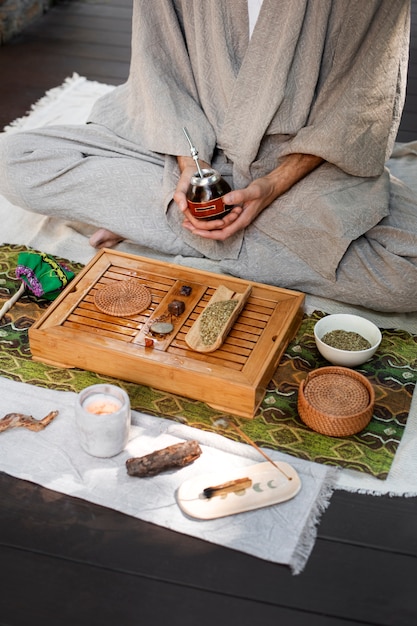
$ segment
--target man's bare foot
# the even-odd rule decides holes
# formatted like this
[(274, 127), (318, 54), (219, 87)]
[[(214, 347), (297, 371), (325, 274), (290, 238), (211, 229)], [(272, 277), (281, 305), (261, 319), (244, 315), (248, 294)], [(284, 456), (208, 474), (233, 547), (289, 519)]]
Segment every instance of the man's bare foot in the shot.
[(89, 242), (92, 247), (97, 248), (105, 248), (103, 247), (111, 248), (117, 244), (124, 240), (124, 238), (104, 228), (100, 228), (90, 237)]

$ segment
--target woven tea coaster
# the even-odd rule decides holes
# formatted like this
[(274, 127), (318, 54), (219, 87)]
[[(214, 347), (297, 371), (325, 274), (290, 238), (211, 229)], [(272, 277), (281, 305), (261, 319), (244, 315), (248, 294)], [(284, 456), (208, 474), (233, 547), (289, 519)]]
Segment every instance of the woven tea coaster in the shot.
[(99, 310), (107, 314), (115, 316), (127, 316), (137, 314), (145, 310), (151, 304), (151, 294), (148, 288), (136, 279), (130, 279), (115, 282), (108, 285), (97, 290), (94, 299), (95, 304)]
[(325, 367), (311, 372), (300, 385), (298, 400), (298, 409), (301, 419), (311, 428), (319, 433), (334, 436), (346, 436), (357, 433), (365, 428), (372, 417), (374, 402), (374, 391), (369, 381), (361, 374), (351, 369), (339, 367)]

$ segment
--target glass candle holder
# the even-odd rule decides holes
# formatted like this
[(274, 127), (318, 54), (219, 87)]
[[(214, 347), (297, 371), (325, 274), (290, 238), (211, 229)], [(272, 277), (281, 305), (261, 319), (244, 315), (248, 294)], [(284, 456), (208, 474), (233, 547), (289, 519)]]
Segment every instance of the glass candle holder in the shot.
[(75, 416), (80, 445), (88, 454), (98, 457), (111, 457), (120, 453), (126, 446), (129, 434), (131, 419), (130, 401), (126, 392), (117, 386), (109, 384), (96, 384), (86, 388), (77, 395), (75, 406)]

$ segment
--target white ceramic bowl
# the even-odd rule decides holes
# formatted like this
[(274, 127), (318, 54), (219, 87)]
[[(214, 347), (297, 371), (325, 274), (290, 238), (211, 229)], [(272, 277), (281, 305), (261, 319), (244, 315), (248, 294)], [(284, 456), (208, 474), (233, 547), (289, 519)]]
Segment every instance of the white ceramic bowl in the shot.
[[(378, 327), (368, 320), (360, 316), (349, 314), (332, 314), (322, 318), (315, 324), (314, 331), (315, 339), (317, 347), (324, 358), (334, 365), (349, 367), (354, 367), (364, 363), (370, 359), (375, 353), (381, 343), (382, 337), (381, 333)], [(368, 341), (372, 346), (368, 349), (356, 351), (343, 350), (332, 347), (322, 341), (322, 338), (329, 332), (334, 330), (344, 330), (358, 333)]]

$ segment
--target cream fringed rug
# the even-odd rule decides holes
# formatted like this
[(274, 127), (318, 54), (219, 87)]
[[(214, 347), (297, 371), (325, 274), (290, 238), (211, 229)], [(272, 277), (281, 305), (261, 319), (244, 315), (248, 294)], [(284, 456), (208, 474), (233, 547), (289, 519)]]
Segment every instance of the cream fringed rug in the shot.
[[(296, 497), (282, 505), (210, 522), (199, 522), (186, 518), (176, 505), (175, 491), (185, 477), (190, 477), (209, 467), (245, 466), (259, 461), (254, 450), (244, 444), (235, 444), (220, 437), (165, 420), (135, 413), (129, 452), (144, 453), (173, 442), (195, 438), (204, 446), (204, 453), (196, 463), (175, 473), (160, 477), (154, 482), (128, 479), (123, 468), (125, 457), (98, 461), (82, 453), (77, 443), (72, 417), (73, 394), (42, 389), (22, 383), (13, 383), (0, 377), (0, 417), (10, 411), (28, 411), (40, 418), (51, 408), (60, 408), (60, 417), (40, 434), (19, 429), (2, 433), (0, 439), (0, 470), (70, 495), (74, 495), (160, 525), (269, 560), (289, 565), (295, 573), (302, 570), (313, 547), (320, 514), (328, 504), (334, 483), (334, 472), (326, 467), (269, 451), (276, 460), (284, 459), (296, 468), (300, 475), (303, 487)], [(23, 245), (81, 263), (87, 263), (96, 253), (88, 244), (89, 228), (83, 224), (75, 224), (32, 214), (10, 204), (0, 196), (1, 243)], [(74, 75), (61, 86), (48, 92), (26, 117), (17, 120), (5, 130), (10, 133), (52, 124), (85, 123), (94, 100), (114, 88)], [(417, 437), (416, 408), (413, 403), (405, 433), (388, 479), (382, 481), (350, 471), (338, 472), (337, 487), (354, 491), (417, 495), (417, 464), (413, 458)], [(417, 145), (398, 146), (398, 154), (393, 163), (397, 175), (417, 181), (415, 168)], [(193, 266), (197, 262), (202, 269), (217, 271), (214, 263), (197, 259), (167, 258), (135, 245), (124, 243), (117, 248), (129, 252)], [(369, 317), (382, 327), (398, 327), (417, 332), (417, 318), (413, 315), (392, 316), (369, 313)], [(308, 297), (306, 306), (329, 312), (355, 310), (331, 301)], [(267, 544), (261, 540), (269, 536)]]

